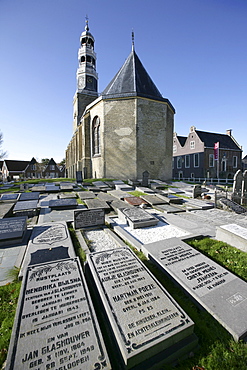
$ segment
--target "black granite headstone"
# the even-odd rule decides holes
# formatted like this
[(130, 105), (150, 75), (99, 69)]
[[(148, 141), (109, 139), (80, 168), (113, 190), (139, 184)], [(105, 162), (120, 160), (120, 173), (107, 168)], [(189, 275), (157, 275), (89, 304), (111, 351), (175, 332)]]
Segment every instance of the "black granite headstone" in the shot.
[(80, 228), (96, 226), (105, 224), (105, 213), (103, 209), (80, 209), (82, 210), (74, 211), (74, 221), (75, 229), (80, 229)]
[(27, 227), (27, 217), (23, 216), (25, 217), (16, 217), (0, 219), (0, 246), (8, 245), (16, 243), (21, 241), (22, 240)]

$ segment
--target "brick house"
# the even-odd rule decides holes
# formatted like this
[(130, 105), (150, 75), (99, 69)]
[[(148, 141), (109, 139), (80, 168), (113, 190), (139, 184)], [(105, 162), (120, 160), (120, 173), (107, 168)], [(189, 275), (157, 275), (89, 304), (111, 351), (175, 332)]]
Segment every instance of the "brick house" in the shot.
[[(173, 178), (218, 178), (232, 178), (237, 170), (242, 168), (242, 149), (232, 135), (232, 130), (227, 130), (225, 134), (206, 132), (197, 130), (193, 125), (188, 136), (189, 137), (179, 136), (174, 132), (173, 141)], [(215, 149), (215, 144), (219, 142), (219, 150)], [(216, 160), (216, 156), (218, 156), (218, 160)]]
[(47, 165), (44, 169), (43, 172), (43, 177), (48, 178), (55, 178), (64, 177), (64, 166), (61, 171), (60, 167), (56, 164), (56, 163), (53, 158), (51, 158)]
[(2, 170), (2, 176), (3, 182), (10, 181), (25, 177), (25, 170), (28, 165), (29, 165), (30, 161), (12, 160), (5, 160), (3, 161)]

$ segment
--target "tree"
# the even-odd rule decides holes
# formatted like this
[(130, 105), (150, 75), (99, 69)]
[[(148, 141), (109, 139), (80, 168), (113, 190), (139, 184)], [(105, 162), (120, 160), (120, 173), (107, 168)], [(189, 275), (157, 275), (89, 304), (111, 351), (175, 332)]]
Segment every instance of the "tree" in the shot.
[(49, 163), (50, 159), (48, 158), (45, 158), (41, 159), (41, 164), (45, 165), (45, 166)]
[[(0, 158), (1, 159), (7, 156), (7, 152), (5, 151), (4, 153), (4, 151), (0, 149)], [(1, 131), (0, 134), (0, 147), (1, 149), (1, 147), (3, 143), (3, 135)]]

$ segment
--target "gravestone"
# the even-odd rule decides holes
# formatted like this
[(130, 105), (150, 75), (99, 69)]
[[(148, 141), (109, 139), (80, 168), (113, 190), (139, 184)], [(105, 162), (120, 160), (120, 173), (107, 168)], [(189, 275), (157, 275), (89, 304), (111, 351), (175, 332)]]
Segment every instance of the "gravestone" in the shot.
[(80, 229), (80, 228), (96, 226), (105, 224), (105, 214), (104, 210), (100, 209), (81, 209), (83, 210), (74, 211), (74, 221), (75, 229)]
[(15, 205), (13, 211), (14, 214), (20, 216), (25, 216), (32, 217), (36, 215), (37, 215), (38, 209), (38, 200), (32, 200), (28, 201), (27, 200), (23, 201), (18, 201)]
[(143, 204), (147, 204), (148, 203), (139, 197), (132, 196), (134, 197), (128, 197), (124, 198), (124, 201), (133, 206), (139, 206)]
[(241, 193), (242, 189), (243, 175), (241, 170), (238, 170), (235, 174), (233, 180), (233, 193), (231, 199), (233, 201), (239, 204), (241, 203)]
[(4, 193), (6, 194), (2, 194), (0, 200), (3, 201), (7, 202), (10, 201), (10, 202), (17, 201), (19, 196), (19, 193), (12, 193), (8, 194)]
[[(34, 226), (32, 232), (28, 245), (27, 252), (21, 269), (20, 276), (24, 276), (26, 269), (28, 265), (38, 263), (37, 260), (38, 257), (40, 262), (51, 261), (69, 257), (73, 258), (75, 255), (73, 244), (70, 237), (67, 225), (65, 221), (45, 223), (41, 225)], [(44, 258), (44, 261), (41, 259)], [(39, 252), (41, 249), (41, 253)]]
[(149, 173), (148, 171), (144, 171), (142, 174), (142, 186), (144, 187), (148, 187), (149, 183)]
[(156, 217), (152, 216), (152, 215), (141, 208), (137, 207), (134, 207), (130, 208), (118, 209), (118, 218), (125, 223), (129, 224), (129, 226), (133, 229), (157, 225), (159, 221)]
[(247, 170), (245, 170), (243, 174), (242, 186), (241, 193), (241, 205), (246, 206), (247, 204)]
[(155, 191), (154, 190), (147, 187), (139, 186), (137, 186), (135, 190), (138, 191), (148, 194), (155, 194)]
[(162, 204), (168, 203), (168, 202), (160, 197), (158, 197), (158, 195), (151, 194), (147, 194), (145, 195), (141, 195), (140, 197), (149, 204), (153, 206), (153, 205)]
[(20, 201), (24, 201), (39, 200), (40, 193), (39, 192), (35, 192), (35, 193), (30, 192), (28, 193), (21, 193), (18, 200)]
[(116, 212), (114, 213), (118, 213), (119, 208), (120, 209), (130, 207), (128, 208), (133, 207), (133, 206), (126, 204), (127, 203), (121, 200), (115, 200), (110, 203), (111, 208)]
[(59, 192), (60, 190), (60, 186), (52, 183), (51, 184), (49, 183), (45, 185), (45, 191), (48, 192)]
[(113, 196), (121, 200), (125, 199), (124, 198), (132, 196), (132, 195), (127, 193), (127, 192), (120, 190), (111, 190), (106, 193), (108, 193)]
[(247, 252), (247, 229), (236, 224), (226, 224), (228, 225), (223, 225), (216, 228), (216, 239), (222, 241), (231, 245), (245, 252)]
[(115, 187), (116, 190), (127, 191), (133, 191), (133, 187), (129, 185), (124, 183), (125, 184), (116, 184)]
[(111, 209), (111, 208), (108, 203), (103, 200), (96, 198), (94, 199), (85, 199), (84, 201), (88, 209), (101, 209), (106, 210), (106, 211)]
[(214, 203), (210, 203), (199, 199), (188, 199), (184, 200), (185, 204), (187, 210), (204, 210), (214, 208)]
[[(87, 270), (88, 280), (92, 285), (96, 296), (97, 306), (103, 316), (102, 323), (109, 322), (108, 330), (108, 337), (111, 341), (113, 361), (113, 369), (128, 369), (136, 366), (141, 369), (148, 369), (153, 365), (174, 361), (179, 357), (191, 351), (198, 341), (193, 333), (193, 322), (135, 255), (128, 247), (121, 247), (105, 251), (89, 254)], [(120, 351), (121, 358), (116, 357)]]
[(45, 192), (46, 190), (46, 189), (45, 185), (35, 185), (37, 186), (33, 186), (31, 189), (32, 192), (40, 192), (38, 193), (42, 192)]
[(50, 200), (49, 203), (49, 207), (52, 209), (68, 209), (77, 208), (78, 203), (77, 203), (76, 199), (72, 199), (74, 198), (70, 199), (58, 199)]
[(95, 181), (94, 180), (93, 185), (99, 188), (108, 188), (108, 185), (102, 181)]
[(63, 191), (73, 191), (73, 185), (71, 184), (61, 184), (60, 186), (60, 190)]
[(102, 200), (108, 203), (110, 203), (115, 200), (118, 199), (112, 195), (108, 193), (103, 192), (99, 192), (101, 193), (98, 193), (97, 198)]
[(76, 182), (78, 183), (82, 183), (83, 181), (82, 171), (76, 171)]
[(162, 212), (167, 213), (172, 213), (185, 212), (186, 210), (187, 209), (178, 206), (174, 206), (169, 204), (161, 204), (157, 205), (154, 205), (154, 208)]
[(184, 201), (184, 199), (180, 197), (178, 197), (172, 194), (166, 194), (166, 196), (163, 192), (163, 194), (157, 194), (157, 197), (163, 200), (165, 202), (163, 203), (176, 204), (182, 204)]
[(96, 197), (94, 196), (96, 196), (94, 192), (90, 191), (80, 191), (82, 192), (77, 192), (78, 195), (81, 200), (88, 199), (92, 199)]
[(64, 192), (66, 193), (61, 193), (58, 195), (58, 199), (76, 199), (77, 197), (76, 193), (73, 191), (71, 192), (66, 192), (68, 193)]
[(27, 217), (11, 217), (13, 218), (8, 218), (0, 219), (0, 246), (11, 245), (21, 242), (24, 236), (27, 226)]
[(38, 264), (28, 268), (25, 277), (19, 299), (15, 321), (8, 353), (7, 370), (22, 369), (78, 369), (111, 369), (106, 350), (84, 276), (82, 272), (78, 258), (73, 258), (44, 264)]
[(142, 250), (146, 256), (158, 266), (188, 293), (204, 308), (230, 332), (235, 340), (247, 339), (247, 322), (246, 318), (247, 306), (247, 283), (242, 280), (195, 249), (175, 237), (166, 240), (150, 243), (142, 246)]

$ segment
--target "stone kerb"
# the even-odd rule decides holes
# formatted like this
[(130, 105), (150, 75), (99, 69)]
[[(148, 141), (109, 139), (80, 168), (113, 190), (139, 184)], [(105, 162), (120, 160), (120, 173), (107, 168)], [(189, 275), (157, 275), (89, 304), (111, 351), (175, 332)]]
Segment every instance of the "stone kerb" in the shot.
[(231, 245), (245, 252), (247, 252), (247, 229), (236, 224), (226, 224), (228, 225), (223, 225), (216, 228), (216, 239), (222, 241)]
[[(101, 323), (109, 322), (110, 328), (108, 337), (111, 341), (111, 352), (113, 356), (113, 368), (128, 369), (137, 366), (144, 369), (149, 369), (154, 363), (173, 362), (180, 356), (188, 353), (196, 346), (197, 340), (193, 332), (193, 322), (159, 283), (128, 247), (122, 247), (101, 252), (91, 253), (88, 257), (86, 275), (96, 295), (97, 307), (104, 307), (100, 311), (105, 317)], [(120, 359), (116, 358), (117, 353), (121, 353)]]
[(246, 319), (247, 305), (247, 283), (242, 280), (201, 253), (175, 237), (162, 241), (143, 245), (142, 250), (146, 256), (171, 277), (204, 308), (229, 331), (235, 340), (247, 339), (247, 323)]
[(28, 267), (21, 289), (7, 360), (6, 370), (23, 369), (73, 369), (111, 369), (108, 357), (86, 283), (77, 257)]
[(83, 210), (74, 211), (74, 221), (75, 229), (79, 229), (81, 228), (97, 226), (106, 224), (105, 223), (105, 213), (103, 209), (81, 209)]

